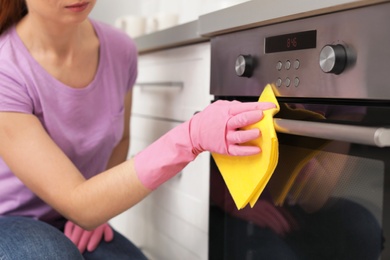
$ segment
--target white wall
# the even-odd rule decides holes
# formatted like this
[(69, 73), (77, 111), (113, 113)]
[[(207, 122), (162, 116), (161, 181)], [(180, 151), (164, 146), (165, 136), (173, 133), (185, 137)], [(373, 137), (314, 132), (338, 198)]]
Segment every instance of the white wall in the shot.
[(233, 5), (248, 1), (249, 0), (141, 0), (143, 1), (135, 0), (97, 0), (97, 4), (91, 14), (92, 18), (106, 22), (113, 25), (116, 18), (125, 15), (133, 15), (152, 16), (158, 13), (174, 13), (179, 14), (179, 24), (180, 24), (195, 20), (202, 14), (207, 13)]
[(130, 14), (133, 15), (139, 14), (141, 1), (137, 0), (97, 0), (96, 6), (94, 8), (91, 14), (91, 17), (98, 20), (114, 25), (115, 20), (117, 17)]

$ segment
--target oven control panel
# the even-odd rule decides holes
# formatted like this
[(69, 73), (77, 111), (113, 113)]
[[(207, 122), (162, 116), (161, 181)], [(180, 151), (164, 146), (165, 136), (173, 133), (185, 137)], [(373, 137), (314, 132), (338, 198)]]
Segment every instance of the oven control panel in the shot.
[[(390, 1), (373, 5), (270, 25), (221, 35), (211, 38), (211, 95), (224, 96), (259, 96), (266, 84), (273, 83), (278, 87), (278, 96), (295, 97), (390, 100), (390, 89), (388, 83), (390, 52), (390, 32), (386, 26), (390, 21)], [(370, 19), (361, 19), (365, 17)]]

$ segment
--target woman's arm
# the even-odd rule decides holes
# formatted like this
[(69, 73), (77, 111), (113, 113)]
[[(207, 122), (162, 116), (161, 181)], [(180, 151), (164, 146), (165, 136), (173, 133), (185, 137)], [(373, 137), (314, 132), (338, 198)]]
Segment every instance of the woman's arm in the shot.
[(150, 193), (150, 190), (146, 189), (139, 180), (134, 169), (133, 160), (129, 160), (106, 171), (86, 181), (83, 176), (68, 158), (50, 138), (38, 119), (33, 115), (8, 112), (0, 112), (0, 155), (18, 178), (38, 196), (68, 219), (86, 229), (92, 229), (134, 205)]
[(68, 158), (52, 140), (36, 117), (30, 114), (7, 112), (0, 112), (0, 155), (18, 178), (38, 196), (72, 222), (86, 229), (93, 229), (139, 202), (153, 190), (179, 172), (200, 153), (204, 151), (233, 155), (252, 155), (260, 152), (260, 148), (243, 144), (258, 137), (260, 133), (259, 129), (242, 130), (236, 130), (258, 122), (263, 116), (262, 110), (276, 107), (271, 103), (261, 103), (257, 102), (249, 103), (219, 101), (212, 104), (189, 120), (171, 130), (134, 157), (90, 179), (86, 180)]

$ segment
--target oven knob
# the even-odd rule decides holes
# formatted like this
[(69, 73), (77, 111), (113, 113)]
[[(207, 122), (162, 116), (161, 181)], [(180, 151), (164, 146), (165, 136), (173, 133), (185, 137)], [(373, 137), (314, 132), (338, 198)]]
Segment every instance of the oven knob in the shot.
[(239, 55), (236, 60), (235, 67), (236, 75), (240, 77), (251, 77), (253, 72), (254, 66), (254, 58), (250, 55)]
[(346, 50), (343, 45), (337, 44), (339, 45), (326, 45), (326, 46), (322, 48), (320, 55), (320, 66), (323, 71), (327, 73), (340, 74), (345, 69), (347, 61), (347, 55)]

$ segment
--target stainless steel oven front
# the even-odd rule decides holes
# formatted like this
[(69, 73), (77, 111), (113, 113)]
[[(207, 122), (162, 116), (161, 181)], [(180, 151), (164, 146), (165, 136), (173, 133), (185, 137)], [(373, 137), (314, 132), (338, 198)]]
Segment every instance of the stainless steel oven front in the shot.
[(254, 207), (237, 210), (215, 163), (211, 162), (210, 175), (209, 259), (390, 259), (390, 133), (390, 29), (390, 3), (387, 2), (269, 25), (212, 37), (211, 42), (211, 93), (218, 99), (256, 101), (267, 83), (273, 83), (282, 109), (275, 117), (279, 147), (279, 159), (277, 167), (265, 190)]

